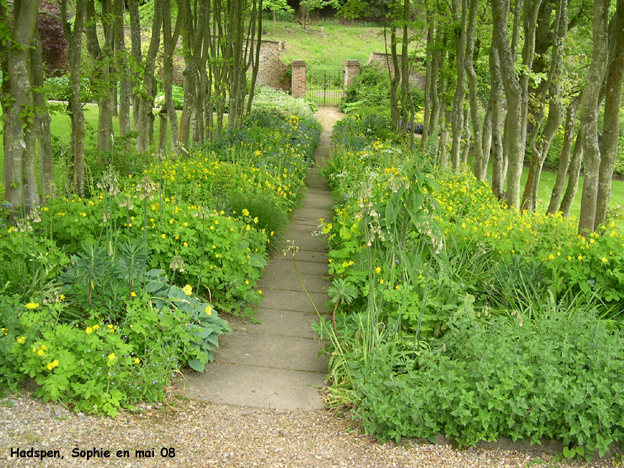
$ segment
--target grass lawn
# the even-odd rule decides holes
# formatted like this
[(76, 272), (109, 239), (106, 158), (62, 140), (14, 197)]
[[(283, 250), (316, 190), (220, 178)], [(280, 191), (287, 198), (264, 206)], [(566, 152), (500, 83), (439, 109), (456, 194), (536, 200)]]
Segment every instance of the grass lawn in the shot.
[(367, 62), (371, 52), (383, 53), (385, 49), (383, 34), (383, 28), (371, 26), (353, 26), (341, 25), (335, 20), (315, 22), (304, 30), (302, 24), (278, 21), (275, 34), (273, 34), (273, 22), (265, 21), (264, 26), (266, 33), (262, 35), (264, 40), (286, 41), (285, 51), (281, 53), (281, 58), (284, 63), (289, 63), (294, 59), (304, 59), (307, 63), (308, 67), (320, 69), (344, 69), (344, 60), (349, 59), (358, 59), (363, 65)]

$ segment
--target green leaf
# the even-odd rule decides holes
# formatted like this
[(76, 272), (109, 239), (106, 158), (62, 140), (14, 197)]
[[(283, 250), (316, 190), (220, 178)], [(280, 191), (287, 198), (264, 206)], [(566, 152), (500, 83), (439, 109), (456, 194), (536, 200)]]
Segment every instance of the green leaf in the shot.
[(190, 360), (188, 364), (189, 364), (192, 369), (198, 372), (203, 372), (205, 367), (205, 364), (201, 362), (201, 361), (197, 359), (192, 359), (194, 360)]

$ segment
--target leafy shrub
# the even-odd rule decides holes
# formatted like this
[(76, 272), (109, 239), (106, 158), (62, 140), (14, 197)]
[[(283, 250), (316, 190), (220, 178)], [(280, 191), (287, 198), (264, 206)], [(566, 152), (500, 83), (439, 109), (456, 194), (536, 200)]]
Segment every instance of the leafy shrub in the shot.
[(77, 411), (102, 412), (115, 416), (119, 408), (143, 400), (159, 400), (164, 398), (163, 388), (169, 385), (173, 372), (188, 362), (199, 370), (203, 370), (203, 365), (212, 358), (210, 352), (217, 344), (219, 334), (230, 332), (227, 324), (217, 317), (210, 304), (203, 304), (191, 295), (191, 290), (170, 285), (156, 272), (155, 279), (145, 284), (147, 290), (126, 301), (124, 318), (116, 322), (110, 321), (108, 317), (94, 312), (82, 323), (64, 323), (58, 319), (65, 306), (62, 301), (40, 308), (41, 304), (29, 303), (20, 318), (23, 334), (13, 344), (14, 367), (36, 379), (39, 386), (34, 394), (48, 401), (63, 401), (74, 405)]
[(236, 192), (228, 195), (227, 202), (228, 210), (234, 215), (243, 217), (248, 224), (253, 224), (264, 233), (267, 234), (269, 243), (268, 248), (269, 252), (274, 253), (280, 248), (284, 233), (289, 221), (287, 214), (276, 204), (273, 198), (265, 194), (253, 194)]
[(286, 118), (295, 115), (301, 118), (306, 117), (311, 117), (313, 111), (309, 104), (306, 100), (292, 97), (283, 91), (267, 87), (259, 87), (256, 91), (252, 105), (252, 111), (265, 109), (274, 110)]
[[(174, 85), (172, 87), (172, 99), (176, 110), (182, 110), (184, 103), (184, 94), (183, 87)], [(165, 94), (158, 94), (155, 99), (154, 104), (155, 107), (163, 107), (165, 104)]]
[(607, 322), (598, 320), (588, 310), (570, 315), (555, 311), (534, 321), (498, 319), (489, 324), (477, 320), (474, 310), (457, 311), (453, 319), (452, 330), (441, 343), (422, 349), (417, 357), (388, 356), (389, 348), (376, 353), (368, 365), (359, 367), (355, 387), (359, 415), (367, 431), (374, 433), (382, 440), (415, 437), (429, 438), (440, 433), (454, 437), (463, 445), (475, 444), (478, 440), (495, 440), (500, 437), (530, 440), (537, 444), (542, 438), (561, 439), (565, 445), (585, 447), (602, 455), (616, 442), (621, 442), (624, 431), (620, 415), (624, 409), (624, 397), (619, 390), (624, 384), (624, 340), (620, 331), (611, 329)]

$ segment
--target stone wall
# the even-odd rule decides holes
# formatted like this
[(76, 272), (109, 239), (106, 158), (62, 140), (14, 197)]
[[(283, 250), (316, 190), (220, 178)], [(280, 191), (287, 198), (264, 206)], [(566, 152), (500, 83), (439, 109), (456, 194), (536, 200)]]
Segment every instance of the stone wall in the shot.
[[(392, 62), (392, 58), (391, 54), (371, 52), (368, 60), (365, 66), (372, 66), (385, 67), (389, 68), (390, 72), (393, 73), (394, 69)], [(425, 89), (426, 76), (418, 70), (419, 68), (417, 59), (412, 59), (410, 65), (410, 82), (423, 90)], [(402, 61), (399, 55), (399, 67)]]
[(288, 73), (289, 67), (281, 61), (279, 55), (285, 48), (285, 41), (272, 41), (262, 40), (260, 50), (260, 60), (257, 80), (257, 84), (261, 86), (266, 86), (277, 89), (290, 90), (291, 86), (290, 77)]

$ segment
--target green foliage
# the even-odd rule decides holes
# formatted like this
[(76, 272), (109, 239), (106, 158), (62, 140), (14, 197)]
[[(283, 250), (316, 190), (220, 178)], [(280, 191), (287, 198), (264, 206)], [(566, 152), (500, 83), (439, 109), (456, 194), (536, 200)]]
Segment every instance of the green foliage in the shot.
[(330, 273), (335, 276), (331, 295), (336, 308), (334, 325), (322, 320), (316, 332), (330, 343), (330, 405), (351, 405), (367, 431), (384, 440), (447, 434), (464, 445), (505, 436), (540, 441), (542, 437), (562, 439), (566, 446), (565, 456), (602, 454), (624, 435), (618, 420), (623, 363), (618, 353), (624, 343), (619, 330), (623, 287), (618, 268), (623, 238), (613, 222), (586, 239), (577, 236), (574, 223), (559, 216), (511, 211), (500, 205), (486, 185), (465, 174), (428, 174), (426, 157), (378, 139), (384, 126), (363, 125), (364, 119), (348, 118), (336, 126), (334, 155), (323, 171), (338, 203), (332, 221), (323, 225), (330, 249)]
[(451, 330), (440, 343), (436, 343), (410, 358), (386, 354), (392, 351), (386, 348), (375, 354), (368, 365), (357, 364), (356, 396), (359, 407), (357, 413), (362, 419), (367, 431), (375, 433), (381, 440), (420, 437), (428, 438), (440, 433), (457, 438), (461, 445), (475, 444), (478, 440), (494, 440), (500, 437), (531, 440), (535, 444), (543, 438), (560, 438), (567, 447), (583, 447), (602, 456), (624, 433), (620, 416), (624, 399), (619, 391), (624, 373), (624, 362), (621, 357), (624, 344), (621, 333), (585, 310), (571, 315), (555, 311), (534, 321), (498, 319), (487, 324), (474, 320), (474, 311), (462, 310), (453, 315)]
[(227, 202), (227, 208), (233, 215), (242, 217), (248, 224), (253, 225), (268, 236), (268, 248), (269, 252), (274, 253), (278, 251), (282, 245), (284, 233), (289, 221), (287, 213), (278, 206), (272, 197), (265, 194), (253, 194), (237, 192), (228, 195)]
[[(172, 99), (176, 110), (182, 110), (184, 103), (184, 92), (182, 86), (172, 85)], [(156, 96), (154, 103), (154, 107), (163, 107), (165, 104), (165, 97), (164, 92)]]

